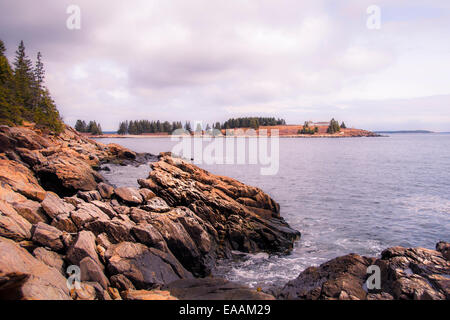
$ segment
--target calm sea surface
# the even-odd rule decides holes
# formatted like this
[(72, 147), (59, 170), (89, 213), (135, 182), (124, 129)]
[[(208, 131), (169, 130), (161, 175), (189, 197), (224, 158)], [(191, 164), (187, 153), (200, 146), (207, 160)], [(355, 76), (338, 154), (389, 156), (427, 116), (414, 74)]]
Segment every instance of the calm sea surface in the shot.
[[(250, 185), (259, 187), (280, 203), (282, 215), (290, 225), (303, 233), (292, 254), (285, 256), (270, 256), (266, 254), (245, 255), (234, 261), (219, 262), (216, 273), (229, 279), (244, 282), (249, 285), (266, 287), (283, 283), (294, 278), (308, 266), (316, 265), (335, 257), (353, 252), (363, 255), (377, 255), (388, 246), (420, 246), (432, 249), (439, 240), (450, 241), (450, 134), (394, 134), (389, 137), (337, 139), (306, 139), (284, 138), (279, 140), (280, 161), (278, 174), (271, 176), (260, 175), (260, 165), (199, 165), (213, 173), (230, 176)], [(98, 139), (103, 143), (116, 142), (135, 151), (155, 153), (171, 150), (176, 142), (161, 138)], [(114, 184), (134, 186), (137, 178), (146, 177), (149, 170), (147, 165), (136, 168), (126, 167), (112, 167), (112, 171), (104, 175)]]

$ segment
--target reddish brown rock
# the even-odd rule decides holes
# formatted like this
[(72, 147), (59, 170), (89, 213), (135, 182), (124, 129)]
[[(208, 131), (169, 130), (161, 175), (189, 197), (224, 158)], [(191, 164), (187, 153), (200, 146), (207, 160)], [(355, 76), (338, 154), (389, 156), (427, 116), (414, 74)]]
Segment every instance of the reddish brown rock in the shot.
[(71, 218), (78, 228), (83, 228), (85, 224), (99, 219), (108, 220), (109, 218), (102, 210), (93, 204), (89, 203), (84, 203), (75, 211), (71, 213)]
[(15, 210), (10, 204), (5, 201), (0, 200), (0, 236), (12, 239), (16, 241), (29, 240), (31, 237), (31, 233), (32, 225), (15, 211)]
[(139, 188), (139, 193), (140, 193), (142, 197), (144, 202), (146, 202), (151, 199), (157, 196), (150, 190), (145, 188), (141, 188), (140, 190)]
[(217, 244), (218, 254), (226, 256), (230, 250), (237, 250), (247, 252), (265, 251), (270, 252), (289, 252), (300, 235), (298, 231), (293, 230), (279, 215), (279, 205), (260, 189), (246, 185), (230, 178), (214, 175), (184, 160), (166, 155), (161, 155), (160, 161), (151, 164), (153, 170), (150, 173), (148, 179), (138, 181), (141, 186), (151, 190), (171, 207), (182, 206), (187, 206), (201, 219), (210, 223), (213, 227), (216, 233), (223, 235), (214, 239)]
[(126, 290), (122, 295), (125, 300), (178, 300), (177, 298), (172, 296), (169, 291), (153, 290), (147, 291), (149, 290), (135, 290), (129, 289), (131, 290)]
[(54, 218), (55, 218), (59, 215), (64, 214), (68, 214), (76, 208), (71, 204), (62, 200), (58, 195), (52, 192), (47, 192), (46, 195), (45, 199), (42, 201), (41, 205), (42, 207), (49, 217)]
[(48, 223), (48, 218), (43, 209), (40, 203), (35, 201), (30, 200), (26, 200), (22, 202), (17, 202), (11, 203), (16, 211), (16, 212), (32, 224), (35, 224), (39, 222)]
[(128, 278), (137, 289), (144, 289), (152, 287), (156, 285), (166, 284), (179, 279), (192, 277), (192, 275), (186, 270), (180, 264), (172, 255), (153, 248), (149, 248), (142, 244), (127, 242), (123, 242), (116, 245), (112, 245), (107, 251), (105, 255), (108, 262), (108, 270), (111, 275), (122, 274)]
[(85, 256), (80, 262), (81, 280), (84, 281), (91, 281), (99, 283), (104, 289), (107, 289), (109, 285), (109, 281), (105, 275), (103, 271), (103, 266), (98, 264), (95, 260), (93, 260), (90, 256)]
[(114, 193), (114, 189), (112, 186), (102, 182), (97, 185), (97, 189), (99, 192), (102, 198), (106, 199), (110, 199), (111, 197)]
[(86, 257), (90, 257), (93, 260), (100, 266), (102, 265), (99, 259), (96, 249), (95, 236), (92, 232), (88, 231), (81, 231), (78, 235), (76, 239), (68, 250), (67, 253), (67, 258), (71, 263), (75, 265), (79, 265), (82, 259)]
[(108, 148), (110, 153), (116, 158), (123, 159), (135, 159), (136, 157), (136, 153), (122, 146), (117, 144), (112, 143), (107, 145)]
[(63, 250), (64, 246), (62, 239), (62, 232), (56, 228), (45, 223), (39, 222), (38, 224), (34, 225), (33, 230), (32, 240), (40, 245), (48, 247), (55, 251)]
[(129, 289), (135, 290), (135, 288), (131, 281), (122, 274), (117, 274), (115, 275), (114, 275), (110, 278), (111, 282), (112, 285), (116, 288), (121, 291), (125, 291)]
[(80, 191), (77, 193), (78, 197), (87, 202), (98, 201), (102, 200), (102, 198), (100, 194), (97, 190), (93, 190), (89, 191)]
[(47, 265), (54, 268), (64, 275), (65, 273), (64, 264), (65, 266), (64, 261), (61, 256), (57, 253), (46, 249), (42, 247), (37, 247), (33, 252), (33, 256)]
[(35, 258), (24, 249), (11, 240), (0, 237), (0, 269), (4, 274), (13, 273), (21, 273), (28, 276), (21, 284), (2, 294), (2, 298), (7, 299), (53, 300), (70, 300), (69, 291), (67, 287), (66, 280), (59, 271), (52, 267), (50, 267)]
[(0, 183), (8, 185), (12, 190), (30, 199), (34, 200), (41, 201), (45, 198), (46, 192), (39, 184), (32, 171), (27, 168), (21, 164), (17, 162), (8, 160), (0, 159)]
[(137, 189), (136, 188), (128, 187), (119, 187), (114, 190), (115, 195), (123, 201), (128, 204), (138, 205), (142, 203), (143, 200), (141, 195)]

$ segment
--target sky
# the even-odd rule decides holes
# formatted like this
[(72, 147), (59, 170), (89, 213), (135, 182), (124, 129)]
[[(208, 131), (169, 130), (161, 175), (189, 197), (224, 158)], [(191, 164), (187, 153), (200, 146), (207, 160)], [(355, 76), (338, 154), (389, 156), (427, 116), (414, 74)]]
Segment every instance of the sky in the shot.
[[(308, 120), (327, 121), (333, 117), (346, 122), (347, 126), (372, 130), (397, 130), (420, 129), (450, 132), (450, 2), (446, 0), (344, 0), (340, 1), (260, 0), (142, 0), (130, 1), (0, 0), (0, 37), (8, 47), (7, 55), (12, 62), (19, 40), (24, 40), (28, 55), (34, 59), (39, 50), (42, 54), (46, 69), (46, 82), (65, 122), (73, 126), (77, 119), (99, 121), (104, 131), (117, 130), (120, 120), (137, 119), (180, 121), (201, 121), (205, 124), (242, 116), (272, 116), (286, 119), (288, 124), (298, 124)], [(80, 28), (70, 30), (67, 26), (69, 4), (80, 7)], [(368, 28), (367, 21), (373, 18), (373, 11), (367, 11), (372, 4), (380, 9), (380, 29)]]

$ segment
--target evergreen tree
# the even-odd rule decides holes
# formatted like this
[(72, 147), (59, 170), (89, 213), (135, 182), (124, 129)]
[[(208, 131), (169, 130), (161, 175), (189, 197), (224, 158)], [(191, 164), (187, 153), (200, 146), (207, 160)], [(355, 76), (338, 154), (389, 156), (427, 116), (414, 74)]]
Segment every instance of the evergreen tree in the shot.
[(87, 131), (86, 124), (85, 122), (81, 120), (77, 120), (75, 126), (75, 130), (79, 132), (85, 132)]
[(33, 86), (33, 92), (34, 106), (40, 102), (41, 94), (41, 93), (43, 89), (43, 84), (45, 76), (44, 66), (42, 60), (42, 56), (40, 52), (37, 53), (37, 58), (33, 72), (34, 77)]
[[(34, 76), (32, 66), (32, 62), (27, 56), (25, 52), (25, 47), (23, 41), (21, 41), (17, 50), (14, 65), (14, 72), (16, 89), (16, 93), (19, 103), (23, 104), (25, 108), (31, 110), (33, 106), (33, 88)], [(28, 114), (31, 115), (31, 112)]]
[(5, 55), (6, 49), (4, 45), (3, 41), (0, 40), (0, 124), (13, 125), (22, 123), (22, 116), (23, 108), (17, 103), (14, 88), (15, 87), (13, 71)]
[(344, 122), (342, 122), (340, 126), (341, 128), (346, 129), (347, 128)]
[(340, 131), (341, 128), (340, 127), (339, 123), (333, 118), (330, 122), (329, 126), (326, 133), (333, 134)]
[(127, 122), (121, 122), (119, 126), (118, 133), (118, 134), (123, 135), (127, 134), (128, 132), (128, 127)]

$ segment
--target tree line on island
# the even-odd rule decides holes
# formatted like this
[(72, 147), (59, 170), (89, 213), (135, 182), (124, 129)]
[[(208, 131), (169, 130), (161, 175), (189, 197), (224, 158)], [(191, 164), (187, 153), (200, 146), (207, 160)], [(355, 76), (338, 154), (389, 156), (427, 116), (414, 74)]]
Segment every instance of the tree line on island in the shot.
[(45, 128), (53, 132), (60, 133), (63, 129), (63, 123), (56, 106), (52, 98), (48, 89), (44, 86), (45, 72), (41, 52), (37, 53), (35, 64), (26, 54), (24, 42), (21, 41), (15, 54), (13, 65), (11, 66), (5, 54), (6, 48), (3, 41), (0, 41), (0, 124), (13, 125), (21, 125), (24, 121), (33, 122), (40, 128)]
[(103, 130), (102, 132), (101, 124), (96, 122), (97, 121), (89, 121), (88, 125), (84, 120), (83, 120), (77, 120), (75, 126), (75, 130), (82, 133), (89, 133), (93, 135), (103, 135)]
[(240, 128), (252, 128), (256, 130), (261, 126), (266, 126), (285, 125), (286, 123), (284, 119), (277, 119), (273, 117), (270, 118), (266, 117), (247, 117), (243, 118), (232, 118), (222, 123), (218, 122), (211, 124), (207, 124), (203, 128), (199, 123), (194, 130), (189, 120), (184, 123), (177, 121), (172, 122), (156, 120), (157, 121), (141, 120), (133, 120), (120, 122), (117, 133), (123, 135), (128, 134), (137, 135), (149, 133), (172, 133), (174, 130), (181, 129), (191, 133), (195, 130), (196, 132), (200, 131), (204, 131), (208, 132), (213, 129), (218, 130)]
[[(152, 121), (148, 120), (132, 120), (120, 122), (117, 133), (121, 135), (131, 134), (132, 135), (150, 134), (165, 133), (170, 134), (178, 128), (190, 133), (197, 132), (211, 132), (212, 129), (219, 130), (242, 128), (249, 128), (257, 130), (261, 126), (269, 126), (286, 125), (286, 121), (283, 119), (256, 117), (246, 117), (244, 118), (232, 118), (222, 123), (217, 122), (213, 124), (208, 124), (204, 127), (198, 124), (194, 130), (191, 124), (188, 120), (184, 124), (179, 121), (172, 121), (174, 122), (156, 120)], [(76, 120), (75, 128), (78, 132), (89, 133), (93, 135), (103, 135), (101, 125), (95, 121), (89, 121), (88, 125), (84, 120)], [(333, 134), (339, 132), (347, 127), (344, 122), (339, 123), (333, 118), (329, 123), (327, 130), (327, 134)], [(309, 122), (305, 122), (302, 128), (298, 130), (298, 134), (314, 135), (320, 131), (317, 125), (312, 126)]]

